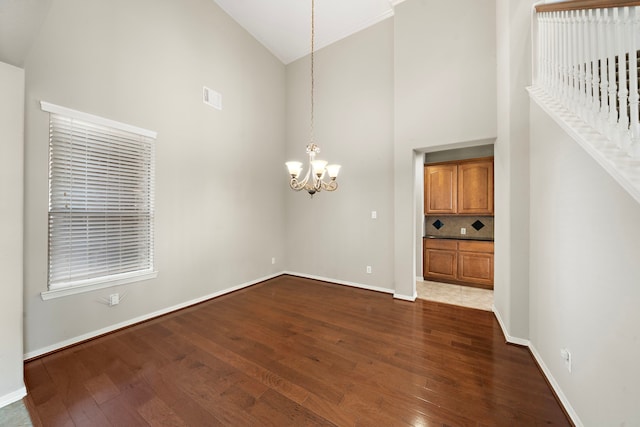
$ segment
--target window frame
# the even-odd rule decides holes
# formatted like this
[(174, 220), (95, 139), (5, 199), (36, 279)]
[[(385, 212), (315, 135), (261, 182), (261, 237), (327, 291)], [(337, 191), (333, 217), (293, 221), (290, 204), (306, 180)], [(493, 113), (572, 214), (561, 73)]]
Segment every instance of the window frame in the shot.
[[(149, 279), (157, 277), (154, 256), (155, 251), (154, 218), (155, 203), (154, 199), (155, 175), (155, 148), (157, 133), (152, 131), (112, 120), (41, 101), (41, 109), (49, 114), (48, 126), (52, 126), (53, 115), (58, 115), (71, 120), (84, 122), (94, 126), (98, 126), (114, 132), (123, 131), (146, 139), (150, 144), (149, 173), (142, 179), (149, 179), (151, 187), (147, 195), (148, 199), (150, 221), (149, 226), (149, 253), (146, 259), (150, 265), (150, 268), (136, 270), (119, 273), (113, 273), (91, 278), (75, 279), (65, 282), (50, 283), (51, 273), (51, 266), (50, 257), (52, 232), (51, 231), (51, 219), (48, 219), (48, 230), (47, 242), (48, 248), (47, 271), (47, 291), (42, 291), (41, 296), (44, 300), (96, 290)], [(51, 178), (49, 178), (48, 191), (49, 203), (47, 211), (49, 218), (52, 214), (51, 205), (52, 190), (51, 185)], [(51, 156), (51, 135), (48, 146), (49, 156)], [(49, 166), (51, 169), (51, 159)]]

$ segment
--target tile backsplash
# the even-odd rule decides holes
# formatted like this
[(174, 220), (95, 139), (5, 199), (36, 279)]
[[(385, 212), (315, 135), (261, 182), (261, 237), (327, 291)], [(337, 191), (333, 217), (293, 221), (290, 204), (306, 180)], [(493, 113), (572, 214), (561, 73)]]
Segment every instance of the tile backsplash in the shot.
[[(425, 215), (425, 236), (431, 236), (445, 238), (474, 239), (493, 240), (494, 234), (494, 217), (490, 216), (471, 216), (449, 215)], [(466, 229), (466, 234), (462, 235), (461, 230), (462, 228)]]

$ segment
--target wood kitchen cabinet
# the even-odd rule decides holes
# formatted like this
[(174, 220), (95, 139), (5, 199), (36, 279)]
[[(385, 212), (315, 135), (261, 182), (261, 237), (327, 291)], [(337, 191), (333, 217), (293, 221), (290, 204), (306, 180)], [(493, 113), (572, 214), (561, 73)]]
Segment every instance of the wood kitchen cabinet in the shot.
[(494, 263), (493, 253), (494, 249), (493, 242), (483, 241), (457, 240), (424, 238), (423, 243), (423, 271), (424, 279), (463, 284), (485, 288), (493, 289)]
[(424, 254), (423, 271), (424, 277), (437, 280), (456, 280), (458, 275), (457, 246), (457, 240), (429, 239), (424, 239)]
[(425, 166), (424, 170), (425, 214), (453, 214), (457, 213), (457, 190), (458, 186), (457, 181), (457, 164), (446, 164), (444, 165)]
[(485, 158), (476, 160), (424, 166), (424, 211), (426, 215), (443, 214), (484, 215), (493, 215), (494, 211), (493, 195), (494, 191), (493, 158)]
[(466, 162), (459, 164), (457, 169), (458, 191), (457, 214), (472, 214), (493, 215), (494, 210), (493, 193), (494, 195), (493, 160), (483, 160), (481, 161)]
[(458, 241), (458, 269), (458, 275), (457, 279), (462, 282), (480, 285), (485, 285), (493, 289), (494, 263), (493, 242), (469, 241)]

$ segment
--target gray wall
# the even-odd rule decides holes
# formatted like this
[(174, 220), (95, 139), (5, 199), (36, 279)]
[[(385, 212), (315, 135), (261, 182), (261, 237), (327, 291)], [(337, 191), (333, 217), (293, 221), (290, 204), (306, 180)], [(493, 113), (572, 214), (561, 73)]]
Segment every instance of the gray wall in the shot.
[[(288, 192), (286, 199), (287, 224), (286, 231), (286, 243), (288, 250), (288, 270), (299, 273), (393, 291), (393, 184), (392, 180), (393, 132), (393, 20), (389, 19), (317, 52), (315, 56), (315, 140), (322, 150), (319, 157), (342, 165), (338, 191), (331, 193), (320, 193), (311, 200), (307, 193)], [(287, 65), (287, 157), (292, 160), (306, 161), (305, 147), (309, 140), (310, 105), (309, 101), (310, 79), (310, 65), (309, 56)], [(370, 219), (372, 210), (377, 211), (377, 220)], [(366, 274), (366, 265), (372, 266), (372, 274)]]
[(415, 294), (415, 279), (419, 245), (422, 236), (423, 152), (485, 144), (496, 137), (496, 29), (494, 0), (461, 0), (453, 2), (437, 2), (426, 0), (408, 0), (395, 7), (394, 58), (394, 210), (394, 244), (395, 248), (394, 271), (395, 292), (399, 296), (411, 299)]
[(493, 143), (489, 145), (482, 145), (460, 149), (447, 150), (425, 153), (424, 163), (426, 164), (470, 159), (488, 157), (492, 157), (494, 154), (494, 148)]
[[(530, 113), (531, 133), (531, 211), (530, 340), (585, 426), (640, 426), (640, 389), (637, 382), (640, 377), (640, 335), (637, 328), (640, 323), (640, 243), (640, 206), (570, 137), (545, 113), (533, 102)], [(560, 348), (568, 348), (572, 354), (572, 373), (567, 371), (560, 356)]]
[(530, 41), (532, 0), (498, 0), (496, 4), (497, 12), (496, 30), (500, 35), (497, 40), (498, 85), (497, 90), (498, 137), (495, 144), (494, 170), (495, 186), (495, 244), (494, 299), (495, 311), (501, 320), (510, 341), (525, 343), (528, 338), (529, 249), (529, 148), (528, 95), (525, 88), (531, 84), (531, 48)]
[(23, 157), (24, 139), (23, 130), (24, 70), (0, 62), (0, 226), (0, 271), (2, 272), (0, 308), (0, 407), (23, 397), (25, 393), (22, 364), (23, 344), (23, 290), (22, 285), (23, 239), (22, 235), (23, 217)]
[[(281, 63), (210, 0), (141, 0), (137, 1), (55, 0), (26, 60), (25, 241), (25, 349), (28, 356), (89, 334), (281, 271), (284, 267), (284, 171), (276, 167), (284, 162), (285, 70)], [(41, 100), (157, 131), (156, 184), (156, 260), (158, 278), (116, 288), (124, 297), (120, 305), (111, 308), (99, 301), (115, 290), (107, 289), (42, 302), (40, 292), (47, 290), (47, 172), (48, 115), (38, 108)], [(205, 85), (223, 94), (223, 111), (203, 105), (201, 92)]]

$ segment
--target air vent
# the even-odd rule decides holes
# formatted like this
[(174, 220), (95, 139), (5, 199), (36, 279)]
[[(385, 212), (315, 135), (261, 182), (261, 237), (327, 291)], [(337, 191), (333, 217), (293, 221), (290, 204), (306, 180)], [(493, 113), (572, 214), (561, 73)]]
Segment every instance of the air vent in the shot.
[(206, 87), (203, 87), (203, 101), (204, 103), (213, 107), (219, 110), (222, 110), (222, 95), (218, 92)]

